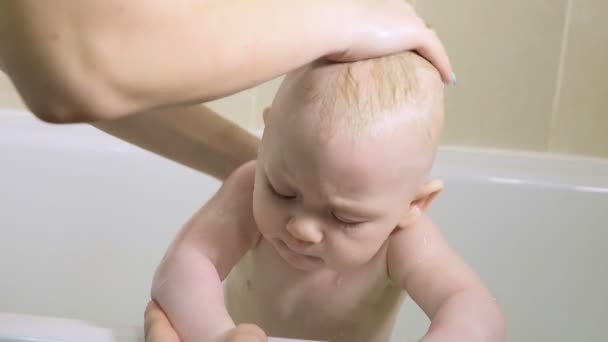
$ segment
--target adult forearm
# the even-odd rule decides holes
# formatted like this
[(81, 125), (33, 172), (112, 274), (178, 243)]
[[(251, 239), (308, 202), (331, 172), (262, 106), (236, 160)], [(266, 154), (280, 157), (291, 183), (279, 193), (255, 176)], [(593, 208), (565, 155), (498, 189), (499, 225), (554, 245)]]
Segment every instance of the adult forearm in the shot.
[(126, 115), (172, 105), (204, 102), (228, 95), (270, 79), (322, 56), (346, 49), (347, 35), (357, 34), (356, 27), (364, 24), (351, 2), (340, 0), (329, 1), (323, 0), (182, 0), (169, 2), (162, 0), (138, 1), (134, 0), (72, 1), (5, 0), (0, 3), (0, 51), (7, 73), (31, 110), (40, 117), (56, 122), (87, 121), (118, 118)]
[(465, 290), (454, 295), (447, 299), (440, 307), (432, 319), (431, 325), (429, 331), (420, 342), (466, 341), (469, 342), (506, 342), (505, 322), (501, 311), (493, 298), (489, 295), (481, 295), (486, 291), (472, 290)]
[(224, 180), (238, 167), (246, 162), (257, 158), (258, 138), (234, 123), (222, 117), (210, 109), (200, 105), (170, 108), (130, 116), (115, 120), (96, 122), (94, 126), (112, 135), (172, 160), (212, 176), (220, 180)]

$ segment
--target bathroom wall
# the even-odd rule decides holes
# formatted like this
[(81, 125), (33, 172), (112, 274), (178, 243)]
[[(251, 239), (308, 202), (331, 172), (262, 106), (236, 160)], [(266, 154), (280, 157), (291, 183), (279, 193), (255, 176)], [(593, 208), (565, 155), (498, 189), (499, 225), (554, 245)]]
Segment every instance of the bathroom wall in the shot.
[[(458, 77), (458, 85), (448, 89), (447, 102), (448, 117), (443, 143), (577, 154), (608, 158), (608, 30), (608, 21), (602, 19), (608, 11), (608, 0), (517, 0), (503, 1), (469, 0), (450, 1), (436, 0), (417, 0), (416, 5), (419, 12), (440, 35), (446, 45)], [(261, 112), (271, 101), (280, 82), (279, 78), (257, 87), (211, 103), (212, 107), (243, 126), (256, 129), (262, 127)], [(23, 107), (6, 78), (0, 78), (0, 107)]]
[(439, 33), (447, 46), (460, 82), (457, 87), (449, 90), (447, 102), (448, 114), (445, 142), (452, 143), (582, 154), (608, 157), (608, 66), (608, 22), (603, 18), (608, 11), (608, 2), (604, 0), (522, 0), (500, 1), (474, 0), (445, 1), (439, 0), (417, 0), (418, 11)]

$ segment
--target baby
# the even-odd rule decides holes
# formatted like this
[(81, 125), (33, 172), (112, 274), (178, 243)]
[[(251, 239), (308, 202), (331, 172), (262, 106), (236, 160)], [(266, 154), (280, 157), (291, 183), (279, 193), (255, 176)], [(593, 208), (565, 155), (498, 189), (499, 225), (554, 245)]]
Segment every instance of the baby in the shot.
[(347, 64), (314, 64), (287, 74), (270, 109), (264, 113), (265, 129), (257, 161), (244, 166), (225, 182), (218, 192), (184, 227), (170, 248), (158, 269), (153, 283), (152, 296), (167, 315), (183, 342), (226, 341), (236, 324), (252, 323), (271, 336), (325, 341), (380, 342), (389, 340), (395, 319), (403, 300), (409, 295), (431, 319), (430, 329), (421, 341), (505, 341), (504, 319), (492, 296), (472, 270), (454, 253), (425, 213), (442, 188), (442, 181), (429, 178), (443, 123), (443, 85), (439, 75), (429, 63), (411, 52)]

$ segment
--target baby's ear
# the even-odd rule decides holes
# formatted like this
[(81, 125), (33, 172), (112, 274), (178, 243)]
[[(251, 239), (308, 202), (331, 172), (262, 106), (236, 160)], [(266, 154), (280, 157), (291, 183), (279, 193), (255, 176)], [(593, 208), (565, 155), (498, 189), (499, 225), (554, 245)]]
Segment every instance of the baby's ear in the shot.
[(403, 219), (400, 225), (407, 226), (412, 225), (430, 206), (433, 201), (443, 189), (443, 182), (439, 179), (433, 179), (419, 188), (413, 201), (412, 201), (407, 209)]
[(263, 119), (264, 125), (267, 125), (267, 118), (271, 109), (270, 105), (269, 107), (266, 107), (263, 112)]

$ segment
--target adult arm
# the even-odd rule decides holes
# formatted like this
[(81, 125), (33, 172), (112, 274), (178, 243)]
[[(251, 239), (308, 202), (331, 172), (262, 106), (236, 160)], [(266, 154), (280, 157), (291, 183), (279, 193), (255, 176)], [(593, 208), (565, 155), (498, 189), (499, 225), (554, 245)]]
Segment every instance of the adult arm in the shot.
[(160, 108), (204, 102), (226, 96), (268, 80), (323, 56), (336, 60), (355, 60), (415, 49), (434, 63), (447, 81), (451, 79), (449, 61), (436, 35), (424, 25), (405, 0), (370, 0), (175, 0), (94, 0), (72, 1), (0, 0), (0, 61), (29, 109), (41, 119), (52, 122), (75, 122), (105, 120)]
[(233, 171), (246, 162), (257, 158), (257, 150), (259, 143), (259, 139), (239, 126), (208, 108), (201, 105), (191, 105), (157, 110), (147, 113), (142, 113), (117, 119), (92, 123), (95, 127), (126, 141), (221, 180), (226, 179)]

